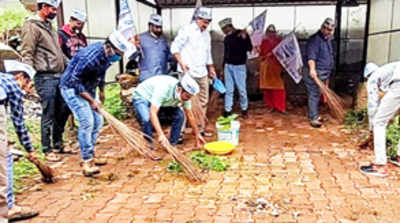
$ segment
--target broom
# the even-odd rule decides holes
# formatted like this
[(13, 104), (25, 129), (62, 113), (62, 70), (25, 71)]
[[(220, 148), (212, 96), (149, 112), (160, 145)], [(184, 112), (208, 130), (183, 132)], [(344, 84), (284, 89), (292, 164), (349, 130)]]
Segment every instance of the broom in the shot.
[(325, 96), (332, 115), (337, 119), (343, 121), (345, 117), (346, 113), (344, 109), (344, 104), (343, 100), (330, 89), (317, 77), (313, 78), (314, 80), (320, 89), (321, 91)]
[[(138, 152), (142, 155), (146, 156), (154, 160), (156, 160), (152, 154), (151, 148), (145, 138), (152, 138), (144, 134), (140, 131), (134, 128), (129, 128), (123, 123), (110, 114), (105, 111), (101, 109), (99, 111), (116, 132), (131, 146)], [(170, 145), (164, 147), (171, 155), (175, 161), (181, 164), (184, 168), (185, 172), (191, 181), (200, 181), (202, 180), (201, 176), (195, 169), (192, 163), (178, 150)]]
[(112, 128), (114, 132), (118, 133), (128, 144), (140, 154), (153, 160), (160, 160), (161, 158), (154, 155), (152, 151), (152, 147), (149, 144), (145, 139), (144, 135), (138, 133), (129, 128), (122, 122), (107, 112), (102, 109), (99, 109), (99, 113), (105, 118)]
[(27, 159), (31, 162), (37, 167), (41, 174), (43, 178), (43, 181), (49, 183), (53, 183), (55, 182), (54, 177), (54, 171), (53, 169), (42, 162), (36, 157), (35, 158)]

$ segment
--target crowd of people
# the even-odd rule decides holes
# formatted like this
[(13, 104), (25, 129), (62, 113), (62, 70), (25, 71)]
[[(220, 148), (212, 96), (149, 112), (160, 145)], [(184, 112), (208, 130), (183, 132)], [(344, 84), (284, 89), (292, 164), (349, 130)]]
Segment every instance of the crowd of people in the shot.
[[(65, 154), (76, 154), (77, 152), (63, 146), (63, 132), (68, 117), (72, 115), (79, 122), (78, 137), (83, 175), (90, 177), (100, 172), (98, 165), (104, 165), (108, 162), (96, 154), (95, 145), (100, 130), (103, 125), (103, 118), (99, 113), (106, 96), (104, 91), (106, 71), (114, 63), (119, 61), (125, 56), (139, 63), (139, 85), (132, 91), (133, 99), (132, 104), (143, 132), (150, 143), (155, 139), (163, 145), (175, 145), (183, 143), (182, 134), (187, 121), (192, 128), (197, 147), (201, 148), (206, 142), (203, 137), (213, 135), (203, 123), (196, 119), (192, 110), (191, 98), (195, 96), (199, 98), (202, 111), (206, 115), (209, 99), (209, 83), (219, 76), (224, 79), (226, 89), (223, 116), (232, 115), (235, 87), (239, 92), (241, 115), (244, 120), (249, 117), (246, 84), (248, 52), (252, 51), (254, 47), (247, 31), (235, 28), (231, 18), (226, 18), (218, 23), (225, 36), (224, 40), (223, 75), (217, 75), (212, 56), (211, 36), (207, 28), (212, 20), (211, 8), (201, 7), (197, 9), (192, 22), (182, 27), (170, 45), (162, 34), (163, 21), (161, 16), (156, 14), (151, 15), (148, 25), (148, 31), (128, 40), (116, 29), (104, 42), (99, 42), (88, 45), (86, 38), (82, 32), (86, 19), (86, 13), (73, 9), (69, 22), (56, 32), (52, 26), (51, 20), (56, 17), (59, 0), (37, 0), (38, 9), (35, 15), (27, 19), (22, 29), (22, 61), (4, 60), (4, 72), (0, 74), (0, 143), (1, 147), (0, 184), (0, 222), (36, 216), (38, 212), (28, 207), (22, 207), (14, 204), (13, 189), (13, 161), (7, 148), (6, 125), (7, 113), (6, 106), (10, 106), (10, 113), (16, 132), (30, 159), (37, 159), (37, 153), (32, 146), (23, 117), (23, 96), (32, 92), (33, 84), (40, 99), (42, 109), (41, 122), (41, 144), (46, 162), (60, 162)], [(385, 130), (387, 125), (399, 108), (400, 64), (396, 62), (380, 67), (371, 63), (366, 66), (364, 75), (368, 80), (368, 108), (371, 132), (373, 130), (376, 159), (374, 164), (360, 167), (363, 173), (383, 176), (387, 175), (387, 165)], [(317, 77), (327, 85), (334, 66), (332, 39), (335, 27), (334, 20), (327, 18), (322, 24), (320, 29), (310, 37), (307, 43), (305, 55), (305, 68), (303, 77), (308, 96), (308, 118), (311, 126), (317, 128), (322, 127), (324, 120), (317, 110), (322, 97), (321, 92), (313, 79)], [(265, 36), (259, 48), (260, 64), (260, 87), (264, 95), (264, 101), (270, 113), (275, 110), (283, 114), (287, 114), (285, 86), (282, 76), (283, 70), (272, 51), (282, 40), (277, 31), (275, 26), (271, 24), (267, 27)], [(158, 116), (160, 110), (167, 107), (172, 111), (172, 126), (169, 138), (164, 134)], [(169, 75), (169, 63), (175, 61), (178, 65), (178, 77)], [(134, 44), (137, 50), (133, 55), (126, 55), (130, 44)], [(389, 161), (400, 166), (400, 157), (391, 157)], [(380, 101), (379, 95), (381, 91), (386, 93)]]

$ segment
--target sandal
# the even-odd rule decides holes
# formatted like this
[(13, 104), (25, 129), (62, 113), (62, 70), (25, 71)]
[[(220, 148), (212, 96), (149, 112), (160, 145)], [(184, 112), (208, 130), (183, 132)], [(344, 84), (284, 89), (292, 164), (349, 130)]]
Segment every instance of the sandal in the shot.
[(376, 167), (380, 165), (373, 164), (369, 164), (371, 165), (362, 166), (360, 167), (360, 171), (365, 174), (375, 176), (384, 177), (388, 176), (388, 172), (387, 174), (386, 170), (378, 170)]

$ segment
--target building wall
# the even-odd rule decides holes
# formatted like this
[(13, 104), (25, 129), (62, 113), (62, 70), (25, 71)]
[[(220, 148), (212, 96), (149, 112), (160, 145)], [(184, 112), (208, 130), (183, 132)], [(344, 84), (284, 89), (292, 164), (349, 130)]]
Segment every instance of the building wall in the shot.
[(400, 0), (371, 0), (370, 19), (368, 37), (368, 45), (367, 62), (374, 62), (380, 65), (390, 62), (400, 60)]

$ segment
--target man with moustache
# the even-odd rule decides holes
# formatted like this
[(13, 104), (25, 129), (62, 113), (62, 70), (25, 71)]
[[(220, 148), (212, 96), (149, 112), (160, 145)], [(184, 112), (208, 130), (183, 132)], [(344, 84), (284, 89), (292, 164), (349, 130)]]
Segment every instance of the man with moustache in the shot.
[(130, 59), (139, 60), (139, 82), (142, 82), (147, 79), (153, 76), (163, 74), (167, 74), (168, 70), (168, 61), (171, 61), (172, 57), (167, 41), (162, 35), (162, 17), (157, 14), (151, 14), (149, 22), (149, 30), (139, 35), (135, 41), (135, 45), (138, 50)]

